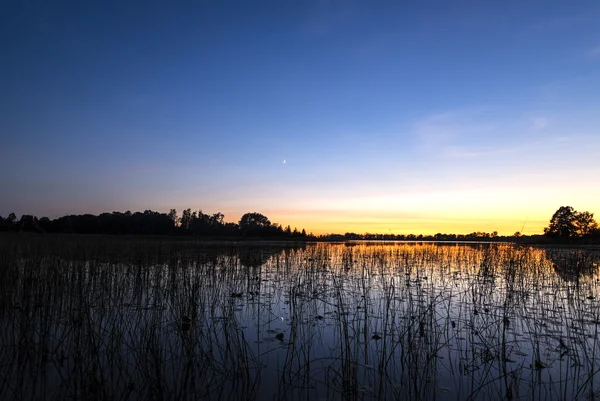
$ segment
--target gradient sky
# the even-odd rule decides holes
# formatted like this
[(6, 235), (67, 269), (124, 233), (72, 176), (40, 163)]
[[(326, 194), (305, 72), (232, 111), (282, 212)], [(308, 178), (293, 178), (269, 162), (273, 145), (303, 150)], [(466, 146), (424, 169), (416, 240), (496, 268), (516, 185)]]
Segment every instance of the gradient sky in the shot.
[(258, 211), (279, 224), (303, 227), (315, 233), (348, 232), (417, 233), (495, 231), (505, 234), (541, 232), (555, 210), (565, 204), (600, 215), (600, 3), (596, 1), (430, 1), (386, 3), (361, 1), (193, 2), (177, 6), (158, 1), (130, 2), (60, 2), (7, 0), (0, 7), (0, 185), (0, 212), (55, 217), (67, 214), (124, 211), (201, 209), (206, 213), (224, 212), (226, 221), (237, 221), (244, 212)]

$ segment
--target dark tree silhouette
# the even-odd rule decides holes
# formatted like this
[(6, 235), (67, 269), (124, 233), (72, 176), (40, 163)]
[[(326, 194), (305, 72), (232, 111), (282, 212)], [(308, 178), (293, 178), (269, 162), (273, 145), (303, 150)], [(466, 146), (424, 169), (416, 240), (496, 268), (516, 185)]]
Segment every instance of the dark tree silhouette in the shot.
[(577, 231), (578, 236), (586, 236), (594, 234), (598, 231), (598, 223), (594, 220), (593, 213), (585, 211), (576, 214), (575, 224)]
[(242, 216), (238, 224), (242, 235), (249, 235), (247, 236), (256, 235), (263, 235), (267, 232), (271, 225), (271, 223), (267, 217), (259, 213), (254, 212), (252, 213), (247, 213)]
[(168, 213), (161, 213), (150, 210), (133, 213), (129, 211), (123, 213), (119, 212), (103, 213), (97, 216), (92, 214), (76, 215), (68, 215), (52, 220), (46, 217), (38, 218), (31, 215), (23, 215), (19, 221), (13, 213), (7, 218), (0, 217), (0, 231), (30, 232), (45, 233), (86, 234), (137, 235), (174, 235), (208, 237), (238, 237), (242, 235), (249, 237), (259, 237), (278, 238), (289, 237), (279, 224), (272, 224), (266, 216), (258, 213), (249, 213), (244, 215), (238, 224), (224, 221), (225, 217), (222, 213), (206, 214), (200, 210), (194, 211), (188, 208), (183, 211), (181, 216), (177, 221), (177, 214), (174, 208)]
[(217, 227), (223, 224), (224, 219), (224, 215), (222, 213), (218, 212), (214, 214), (213, 214), (210, 219), (210, 225), (213, 227)]
[(37, 218), (31, 215), (22, 215), (20, 220), (19, 221), (18, 226), (19, 224), (19, 230), (26, 231), (38, 231), (39, 229), (38, 230)]
[(19, 230), (19, 224), (17, 221), (16, 216), (14, 213), (10, 213), (7, 217), (8, 218), (2, 218), (2, 216), (0, 216), (0, 231), (15, 231)]
[(0, 231), (8, 231), (12, 229), (12, 224), (6, 219), (4, 219), (0, 214)]
[(191, 225), (192, 221), (192, 220), (197, 218), (195, 211), (193, 216), (190, 208), (183, 210), (182, 215), (180, 219), (180, 227), (185, 230), (189, 229)]
[(576, 235), (577, 229), (575, 224), (577, 213), (573, 207), (569, 206), (562, 206), (553, 214), (548, 227), (544, 228), (545, 235), (553, 237), (561, 237), (568, 238)]
[(173, 226), (176, 226), (178, 221), (178, 218), (176, 209), (170, 209), (169, 214), (168, 212), (168, 217), (172, 220), (173, 224)]
[(544, 228), (544, 232), (546, 236), (563, 238), (582, 237), (597, 234), (598, 230), (598, 225), (594, 219), (592, 213), (586, 211), (582, 212), (577, 212), (572, 206), (561, 206), (554, 214), (551, 219), (548, 227)]

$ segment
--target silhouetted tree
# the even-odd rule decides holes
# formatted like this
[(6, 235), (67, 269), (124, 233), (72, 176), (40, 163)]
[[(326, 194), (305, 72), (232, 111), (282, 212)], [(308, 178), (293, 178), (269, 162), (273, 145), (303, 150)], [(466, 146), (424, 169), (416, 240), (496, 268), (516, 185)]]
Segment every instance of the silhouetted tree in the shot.
[(7, 221), (9, 220), (5, 219), (0, 215), (0, 231), (9, 231), (12, 225)]
[(240, 232), (238, 224), (234, 223), (224, 223), (222, 228), (223, 230), (223, 234), (226, 235), (236, 236), (240, 235)]
[[(224, 222), (224, 214), (218, 212), (211, 215), (205, 214), (200, 210), (194, 211), (188, 208), (184, 210), (176, 226), (177, 212), (172, 208), (169, 213), (161, 213), (148, 210), (133, 213), (129, 211), (123, 213), (119, 212), (103, 213), (97, 216), (92, 214), (76, 215), (68, 215), (52, 220), (46, 217), (39, 219), (31, 215), (24, 215), (17, 221), (15, 214), (11, 213), (7, 218), (0, 217), (0, 231), (26, 231), (44, 233), (136, 235), (142, 234), (159, 235), (168, 235), (172, 234), (206, 236), (223, 236), (234, 237), (239, 235), (265, 237), (283, 237), (287, 235), (278, 223), (271, 223), (267, 217), (259, 213), (246, 213), (240, 220), (240, 224)], [(295, 228), (294, 233), (288, 232), (287, 236), (306, 236), (305, 229), (300, 235)]]
[(169, 214), (168, 212), (168, 217), (172, 220), (173, 224), (173, 226), (176, 226), (178, 221), (178, 218), (176, 209), (170, 209)]
[(10, 213), (5, 219), (0, 216), (0, 231), (13, 231), (17, 229), (16, 220), (16, 216), (14, 213)]
[(594, 219), (592, 213), (586, 211), (582, 212), (577, 212), (572, 206), (561, 206), (553, 215), (548, 227), (544, 228), (544, 234), (551, 237), (569, 238), (574, 237), (582, 237), (591, 235), (597, 233), (598, 229), (598, 224)]
[(192, 213), (190, 208), (183, 210), (182, 215), (180, 219), (180, 227), (184, 230), (190, 229), (190, 225), (192, 221)]
[(574, 208), (570, 206), (562, 206), (553, 214), (548, 227), (544, 228), (544, 234), (548, 236), (557, 237), (562, 237), (566, 238), (574, 236), (577, 232), (577, 228), (575, 224), (577, 214)]
[(575, 222), (576, 232), (577, 230), (577, 235), (582, 236), (591, 235), (595, 233), (598, 229), (598, 225), (596, 221), (595, 221), (593, 217), (593, 213), (585, 211), (576, 214)]
[(19, 230), (24, 231), (28, 231), (32, 232), (35, 231), (40, 232), (42, 231), (38, 228), (37, 219), (37, 218), (31, 215), (22, 215), (20, 220), (19, 221), (18, 226), (19, 224)]
[(271, 224), (267, 217), (259, 213), (254, 212), (252, 213), (247, 213), (242, 216), (238, 224), (242, 235), (250, 235), (248, 236), (266, 234)]
[(43, 232), (47, 232), (51, 230), (52, 225), (51, 224), (51, 220), (47, 217), (41, 217), (38, 221), (38, 225)]
[(222, 213), (218, 212), (214, 214), (213, 214), (210, 219), (211, 226), (216, 227), (218, 227), (222, 225), (224, 220), (224, 216)]

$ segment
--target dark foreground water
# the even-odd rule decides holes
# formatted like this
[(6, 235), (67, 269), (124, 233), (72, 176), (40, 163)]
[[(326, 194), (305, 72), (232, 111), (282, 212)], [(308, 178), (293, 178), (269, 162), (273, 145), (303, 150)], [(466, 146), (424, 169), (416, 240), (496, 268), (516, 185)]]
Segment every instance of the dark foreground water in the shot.
[(184, 242), (136, 239), (13, 236), (1, 238), (0, 259), (0, 399), (97, 400), (200, 399), (221, 400), (488, 400), (492, 399), (583, 400), (600, 398), (600, 327), (599, 254), (596, 250), (522, 247), (506, 244), (440, 244), (378, 243), (293, 245)]

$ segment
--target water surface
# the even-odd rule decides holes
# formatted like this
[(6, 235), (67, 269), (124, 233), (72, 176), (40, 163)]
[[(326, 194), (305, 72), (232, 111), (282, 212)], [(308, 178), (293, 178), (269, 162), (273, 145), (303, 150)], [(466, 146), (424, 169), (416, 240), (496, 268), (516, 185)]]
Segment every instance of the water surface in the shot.
[(124, 400), (152, 399), (369, 400), (412, 399), (430, 400), (551, 399), (555, 400), (594, 399), (600, 395), (598, 330), (600, 326), (598, 252), (593, 249), (538, 248), (501, 244), (369, 243), (284, 245), (273, 243), (212, 243), (111, 238), (18, 237), (5, 239), (0, 254), (0, 399), (101, 399)]

